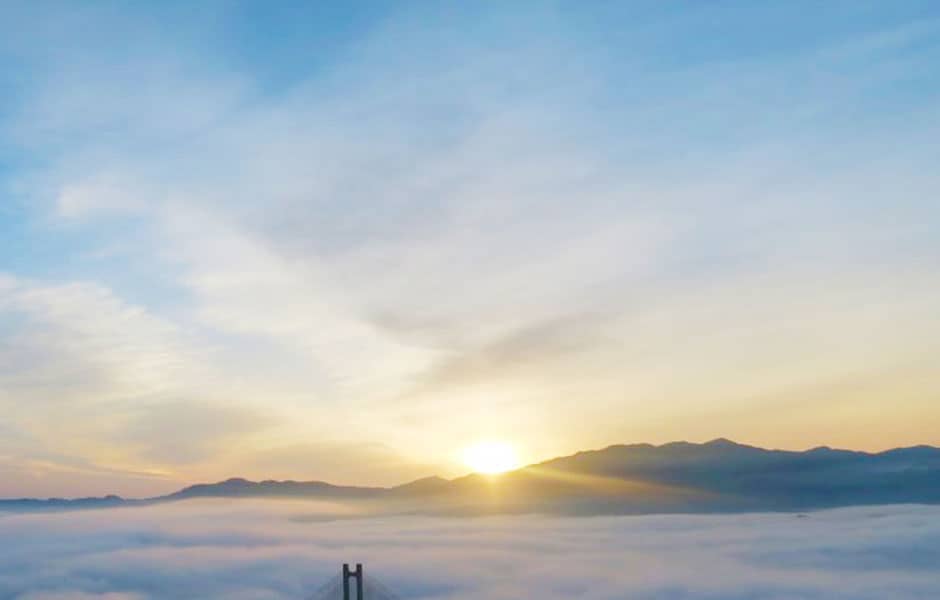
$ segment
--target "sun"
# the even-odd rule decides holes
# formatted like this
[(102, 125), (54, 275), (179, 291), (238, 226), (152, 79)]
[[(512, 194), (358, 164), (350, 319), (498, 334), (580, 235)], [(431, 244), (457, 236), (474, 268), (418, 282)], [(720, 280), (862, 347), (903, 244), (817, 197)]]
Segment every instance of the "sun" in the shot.
[(520, 464), (514, 447), (509, 443), (497, 441), (483, 441), (468, 447), (463, 451), (463, 463), (475, 472), (485, 474), (498, 474), (518, 468)]

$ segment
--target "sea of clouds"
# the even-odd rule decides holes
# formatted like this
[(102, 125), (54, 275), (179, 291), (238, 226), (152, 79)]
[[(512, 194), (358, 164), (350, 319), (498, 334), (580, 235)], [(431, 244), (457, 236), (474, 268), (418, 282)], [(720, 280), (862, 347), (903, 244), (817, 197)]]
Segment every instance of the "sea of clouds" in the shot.
[(940, 507), (901, 506), (843, 509), (802, 515), (784, 514), (693, 516), (689, 515), (569, 518), (534, 516), (467, 518), (390, 517), (361, 519), (338, 508), (308, 502), (242, 501), (195, 501), (163, 506), (0, 516), (0, 599), (133, 600), (149, 598), (304, 599), (337, 573), (343, 562), (363, 562), (367, 571), (405, 599), (700, 599), (940, 599)]

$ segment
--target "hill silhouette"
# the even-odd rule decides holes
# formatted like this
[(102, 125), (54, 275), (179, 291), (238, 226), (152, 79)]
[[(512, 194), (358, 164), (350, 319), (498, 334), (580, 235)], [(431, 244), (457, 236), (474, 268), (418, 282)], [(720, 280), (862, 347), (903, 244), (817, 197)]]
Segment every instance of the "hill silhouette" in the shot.
[(617, 445), (549, 460), (496, 476), (473, 474), (450, 480), (433, 476), (392, 488), (339, 486), (320, 481), (251, 481), (240, 478), (190, 486), (163, 497), (130, 500), (112, 496), (101, 498), (0, 500), (0, 510), (46, 510), (124, 506), (162, 503), (197, 498), (304, 498), (356, 503), (368, 513), (475, 514), (536, 512), (567, 514), (624, 514), (771, 511), (794, 511), (862, 505), (909, 503), (940, 503), (940, 447), (919, 446), (872, 453), (818, 447), (804, 452), (765, 449), (718, 439), (702, 444), (675, 442), (657, 446), (648, 444)]

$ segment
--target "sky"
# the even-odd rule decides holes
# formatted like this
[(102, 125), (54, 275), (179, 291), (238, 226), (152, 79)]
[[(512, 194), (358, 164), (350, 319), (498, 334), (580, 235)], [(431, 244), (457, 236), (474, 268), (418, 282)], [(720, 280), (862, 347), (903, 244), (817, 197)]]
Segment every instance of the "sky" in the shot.
[(519, 598), (607, 600), (633, 599), (642, 600), (917, 600), (936, 597), (940, 591), (936, 570), (940, 537), (940, 508), (927, 506), (867, 507), (818, 512), (802, 519), (792, 514), (687, 516), (681, 515), (590, 518), (492, 517), (477, 519), (407, 518), (328, 520), (330, 509), (305, 502), (295, 504), (242, 500), (234, 503), (190, 502), (151, 507), (38, 514), (0, 515), (0, 536), (23, 540), (23, 544), (0, 546), (0, 594), (14, 600), (156, 600), (182, 598), (272, 600), (307, 598), (338, 573), (342, 562), (363, 562), (366, 578), (374, 578), (401, 597), (425, 600), (515, 600)]
[(940, 10), (934, 1), (500, 3), (370, 2), (13, 2), (0, 10), (0, 496), (149, 495), (232, 476), (390, 485), (433, 474), (451, 477), (467, 471), (460, 454), (482, 439), (512, 443), (524, 463), (617, 443), (728, 438), (765, 447), (800, 449), (826, 445), (867, 450), (940, 442), (936, 357), (940, 346)]

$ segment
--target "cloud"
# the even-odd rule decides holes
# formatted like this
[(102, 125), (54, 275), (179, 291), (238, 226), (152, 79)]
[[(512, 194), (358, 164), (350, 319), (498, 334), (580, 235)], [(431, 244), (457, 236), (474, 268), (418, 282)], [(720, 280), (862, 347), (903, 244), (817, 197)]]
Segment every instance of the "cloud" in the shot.
[[(4, 392), (32, 393), (34, 401), (67, 405), (68, 397), (96, 396), (99, 403), (120, 395), (148, 396), (163, 393), (173, 381), (189, 377), (190, 365), (198, 362), (197, 350), (187, 345), (186, 336), (178, 325), (122, 300), (105, 286), (90, 282), (51, 284), (6, 276), (0, 283), (0, 314), (10, 326), (5, 333), (3, 351), (10, 359), (4, 372)], [(104, 390), (111, 384), (115, 389)]]
[(292, 599), (308, 597), (345, 562), (364, 562), (367, 575), (376, 577), (403, 598), (505, 600), (525, 598), (744, 600), (926, 598), (940, 593), (930, 560), (940, 543), (938, 508), (911, 506), (857, 508), (819, 512), (800, 519), (790, 513), (723, 516), (652, 516), (609, 518), (559, 518), (537, 517), (450, 519), (402, 518), (330, 520), (342, 510), (304, 502), (207, 501), (155, 507), (0, 517), (0, 537), (18, 542), (0, 547), (0, 596), (18, 599), (217, 598)]
[(216, 405), (196, 400), (176, 400), (152, 406), (146, 406), (131, 413), (127, 422), (123, 423), (118, 432), (125, 447), (136, 450), (142, 457), (158, 464), (187, 464), (204, 460), (210, 457), (217, 459), (225, 455), (225, 445), (235, 445), (238, 441), (271, 425), (270, 418), (264, 413), (237, 406)]
[[(731, 438), (789, 447), (827, 444), (861, 447), (931, 441), (936, 412), (929, 360), (940, 338), (933, 315), (938, 296), (934, 157), (938, 126), (931, 72), (937, 23), (888, 6), (872, 24), (846, 5), (821, 13), (809, 35), (800, 11), (733, 4), (676, 12), (635, 8), (569, 12), (562, 6), (522, 11), (504, 7), (486, 17), (405, 7), (384, 13), (334, 46), (328, 20), (297, 18), (288, 23), (214, 8), (195, 14), (172, 7), (9, 8), (0, 37), (1, 83), (17, 92), (0, 106), (6, 155), (21, 157), (25, 167), (0, 174), (34, 227), (49, 237), (73, 234), (82, 250), (54, 270), (0, 284), (0, 365), (0, 403), (23, 436), (10, 460), (67, 455), (106, 469), (217, 479), (280, 448), (334, 449), (356, 463), (363, 445), (377, 442), (392, 449), (390, 483), (480, 437), (518, 437), (532, 460), (620, 441)], [(168, 282), (164, 297), (150, 297), (128, 269)], [(304, 41), (282, 56), (269, 55), (292, 29)], [(263, 32), (264, 44), (242, 38), (245, 31)], [(889, 394), (896, 406), (889, 416), (881, 408)]]
[(66, 220), (79, 220), (92, 217), (96, 214), (121, 213), (134, 213), (144, 210), (146, 199), (139, 197), (141, 190), (128, 182), (120, 182), (105, 174), (100, 174), (91, 179), (65, 183), (60, 190), (56, 199), (55, 208), (56, 215)]
[[(117, 486), (107, 491), (132, 494), (153, 493), (157, 483), (164, 492), (176, 484), (160, 482), (161, 468), (204, 459), (207, 452), (235, 436), (254, 432), (268, 424), (267, 417), (260, 417), (236, 398), (221, 398), (209, 360), (211, 347), (187, 334), (175, 323), (159, 317), (142, 307), (128, 304), (104, 286), (92, 283), (50, 284), (6, 276), (0, 280), (0, 321), (5, 327), (0, 355), (0, 404), (4, 408), (7, 427), (17, 434), (4, 436), (3, 448), (12, 468), (54, 478), (69, 472), (69, 479), (90, 478), (85, 482), (72, 482), (71, 494), (102, 493), (102, 485)], [(2, 487), (2, 495), (50, 494), (46, 485), (20, 477), (15, 487)], [(99, 478), (105, 474), (112, 482), (104, 485)], [(120, 483), (121, 475), (132, 481)]]

